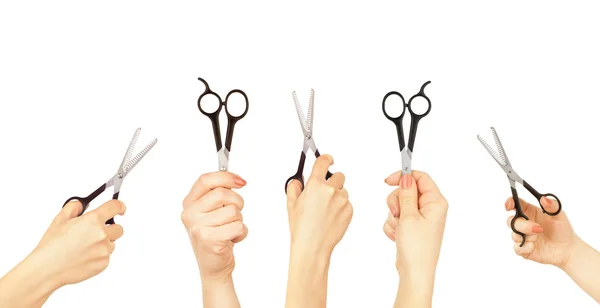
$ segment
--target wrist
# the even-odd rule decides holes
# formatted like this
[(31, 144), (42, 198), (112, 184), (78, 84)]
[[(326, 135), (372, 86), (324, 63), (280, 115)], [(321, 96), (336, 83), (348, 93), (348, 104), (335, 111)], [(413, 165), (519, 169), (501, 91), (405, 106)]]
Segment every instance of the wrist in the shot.
[(201, 275), (201, 281), (203, 286), (210, 288), (217, 288), (225, 286), (228, 287), (233, 285), (233, 278), (231, 274), (223, 276), (205, 276)]
[(574, 242), (564, 261), (561, 263), (555, 265), (563, 271), (568, 274), (577, 268), (578, 264), (581, 263), (581, 257), (585, 258), (586, 253), (590, 248), (584, 241), (577, 237)]
[(49, 269), (43, 256), (34, 251), (0, 280), (0, 306), (39, 307), (46, 301), (51, 294), (62, 286), (57, 278)]

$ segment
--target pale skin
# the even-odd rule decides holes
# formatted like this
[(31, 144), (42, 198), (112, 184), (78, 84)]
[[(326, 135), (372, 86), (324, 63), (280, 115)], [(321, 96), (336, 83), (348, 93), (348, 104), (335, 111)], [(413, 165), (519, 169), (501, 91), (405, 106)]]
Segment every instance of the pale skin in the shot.
[[(512, 231), (512, 238), (515, 243), (514, 248), (516, 254), (526, 259), (543, 264), (553, 265), (562, 270), (573, 279), (575, 283), (600, 304), (600, 253), (587, 244), (576, 235), (564, 211), (555, 216), (544, 215), (541, 209), (521, 199), (520, 200), (523, 210), (530, 220), (519, 218), (515, 223), (515, 229), (527, 235), (524, 246), (520, 247), (522, 237)], [(540, 201), (549, 212), (556, 212), (559, 204), (554, 200), (543, 197)], [(515, 208), (514, 201), (511, 196), (505, 203), (506, 210), (512, 212)], [(510, 222), (514, 216), (510, 216), (506, 222), (510, 229)]]
[(402, 175), (400, 171), (389, 176), (385, 181), (389, 186), (399, 186), (387, 198), (389, 213), (383, 228), (385, 234), (397, 244), (396, 266), (400, 281), (394, 306), (396, 308), (432, 308), (432, 303), (435, 275), (441, 248), (448, 208), (448, 204), (433, 180), (425, 173), (413, 170), (411, 175)]
[(343, 237), (349, 225), (353, 215), (353, 209), (348, 197), (348, 192), (343, 187), (346, 177), (341, 173), (335, 173), (327, 181), (325, 177), (328, 169), (333, 163), (333, 158), (329, 155), (321, 155), (315, 162), (312, 172), (303, 191), (300, 181), (294, 180), (289, 183), (287, 189), (287, 205), (291, 239), (290, 256), (286, 301), (285, 308), (303, 308), (307, 307), (316, 308), (326, 307), (328, 274), (330, 259), (334, 249)]
[(241, 211), (244, 206), (244, 200), (239, 194), (231, 189), (240, 189), (246, 185), (246, 181), (236, 174), (218, 171), (201, 175), (195, 183), (183, 202), (182, 221), (187, 231), (196, 257), (202, 284), (203, 308), (239, 308), (240, 304), (234, 287), (232, 275), (235, 265), (233, 250), (234, 245), (247, 237), (248, 230), (243, 221)]
[(40, 308), (55, 291), (66, 285), (79, 283), (97, 275), (102, 272), (108, 267), (111, 255), (115, 248), (115, 241), (123, 235), (123, 229), (121, 225), (115, 224), (106, 226), (104, 222), (117, 215), (124, 215), (126, 208), (120, 200), (112, 200), (95, 209), (77, 218), (83, 207), (79, 201), (73, 201), (68, 203), (55, 218), (37, 246), (26, 258), (8, 273), (0, 279), (0, 307), (29, 308)]

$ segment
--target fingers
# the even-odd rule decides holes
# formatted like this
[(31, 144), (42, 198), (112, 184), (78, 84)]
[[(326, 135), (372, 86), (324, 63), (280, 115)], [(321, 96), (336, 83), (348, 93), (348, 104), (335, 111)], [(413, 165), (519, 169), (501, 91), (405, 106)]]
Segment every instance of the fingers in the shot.
[(110, 241), (113, 242), (122, 237), (124, 231), (122, 226), (118, 224), (114, 224), (105, 227), (105, 232)]
[[(519, 218), (514, 222), (514, 227), (517, 231), (527, 235), (530, 235), (543, 233), (543, 227), (535, 222), (530, 220), (526, 220), (523, 218)], [(512, 228), (511, 226), (512, 220), (515, 216), (510, 216), (507, 220), (507, 225)]]
[(399, 195), (400, 211), (402, 214), (402, 216), (414, 216), (419, 215), (418, 204), (418, 196), (416, 184), (412, 176), (407, 174), (402, 177), (400, 185)]
[(235, 174), (228, 172), (219, 171), (215, 172), (202, 174), (194, 184), (189, 193), (183, 201), (184, 207), (190, 203), (199, 199), (207, 193), (212, 190), (218, 187), (230, 188), (240, 188), (246, 185), (246, 181), (239, 176)]
[(386, 184), (390, 185), (391, 186), (399, 186), (402, 175), (402, 171), (397, 171), (389, 176), (384, 180)]
[(335, 173), (334, 173), (327, 182), (331, 185), (339, 189), (342, 189), (344, 185), (345, 181), (345, 176), (343, 173), (339, 172)]
[[(441, 195), (441, 194), (436, 184), (427, 173), (415, 170), (412, 170), (411, 174), (417, 184), (417, 187), (419, 194), (423, 194), (431, 192), (437, 193)], [(397, 171), (389, 176), (389, 177), (385, 179), (385, 183), (391, 186), (399, 186), (401, 182), (402, 175), (402, 171)]]
[(319, 156), (316, 160), (313, 166), (313, 167), (309, 180), (324, 180), (326, 176), (329, 166), (333, 165), (334, 161), (333, 162), (333, 157), (327, 154), (326, 154)]
[(71, 200), (73, 201), (68, 202), (61, 210), (57, 216), (56, 215), (55, 222), (56, 222), (60, 223), (76, 217), (81, 213), (82, 209), (82, 204), (80, 201), (76, 200)]
[[(515, 203), (513, 198), (511, 197), (509, 197), (505, 202), (505, 209), (508, 211), (515, 210)], [(532, 205), (524, 200), (519, 198), (519, 202), (523, 211), (525, 212), (529, 210), (529, 209)]]
[(199, 199), (191, 202), (187, 205), (186, 210), (201, 213), (207, 213), (228, 205), (233, 205), (237, 206), (241, 210), (244, 206), (244, 201), (242, 197), (236, 192), (230, 189), (222, 187), (217, 187), (212, 190)]
[[(543, 205), (544, 208), (546, 212), (551, 213), (556, 213), (559, 209), (559, 204), (557, 200), (543, 196), (539, 201), (541, 205)], [(560, 212), (559, 215), (561, 214)]]
[(243, 218), (239, 208), (234, 205), (226, 205), (228, 206), (221, 207), (211, 212), (198, 214), (202, 217), (200, 218), (206, 226), (221, 226), (236, 221), (243, 221)]
[[(388, 218), (384, 224), (383, 230), (387, 237), (391, 239), (393, 241), (395, 241), (395, 232), (396, 228), (391, 225), (390, 222), (390, 218), (389, 216)], [(392, 217), (391, 217), (392, 219), (396, 219)]]
[(520, 243), (520, 242), (514, 244), (514, 250), (516, 254), (524, 258), (528, 258), (534, 251), (536, 246), (535, 243), (527, 241), (521, 248)]
[(115, 217), (117, 215), (124, 215), (126, 210), (126, 206), (122, 201), (118, 200), (110, 200), (102, 205), (96, 209), (83, 215), (86, 216), (95, 216), (104, 223), (111, 218)]
[(232, 241), (232, 243), (235, 239), (237, 243), (242, 240), (247, 236), (248, 230), (246, 226), (240, 221), (237, 221), (217, 227), (215, 227), (214, 232), (214, 237), (223, 240)]
[(298, 198), (302, 191), (302, 185), (300, 181), (294, 179), (289, 183), (288, 184), (286, 193), (287, 195), (287, 205), (290, 206), (294, 204)]
[(400, 195), (399, 197), (400, 190), (396, 189), (387, 197), (387, 201), (386, 202), (391, 213), (393, 217), (397, 217), (396, 218), (400, 216)]
[[(538, 241), (539, 236), (538, 234), (534, 234), (532, 235), (527, 235), (526, 238), (525, 242), (532, 242), (534, 243)], [(513, 232), (512, 233), (512, 240), (516, 243), (520, 245), (522, 242), (522, 236)]]

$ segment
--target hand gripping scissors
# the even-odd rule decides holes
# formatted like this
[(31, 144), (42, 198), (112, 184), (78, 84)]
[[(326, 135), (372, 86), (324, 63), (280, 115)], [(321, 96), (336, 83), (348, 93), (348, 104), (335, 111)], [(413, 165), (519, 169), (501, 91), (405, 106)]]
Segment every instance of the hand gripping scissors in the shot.
[[(491, 146), (487, 143), (478, 135), (478, 139), (490, 154), (505, 172), (508, 178), (511, 187), (512, 195), (515, 205), (515, 215), (511, 221), (511, 228), (513, 232), (522, 236), (522, 241), (520, 246), (524, 246), (526, 235), (516, 230), (514, 226), (517, 219), (520, 218), (529, 219), (525, 214), (521, 206), (518, 194), (516, 188), (516, 182), (517, 182), (524, 186), (538, 201), (543, 213), (551, 216), (555, 216), (559, 214), (562, 208), (561, 202), (556, 195), (549, 193), (541, 194), (519, 176), (513, 169), (495, 129), (492, 126), (491, 129), (495, 142), (497, 146), (498, 152), (494, 151)], [(559, 207), (557, 211), (553, 213), (547, 212), (540, 201), (542, 197), (553, 197), (557, 202)]]
[[(288, 179), (285, 184), (285, 188), (286, 194), (288, 185), (291, 181), (295, 179), (299, 181), (304, 189), (303, 170), (306, 158), (306, 154), (309, 148), (313, 153), (317, 159), (320, 155), (320, 154), (316, 146), (313, 136), (313, 125), (314, 95), (314, 91), (312, 88), (309, 104), (307, 117), (305, 118), (302, 107), (294, 90), (292, 94), (304, 138), (303, 147), (301, 154), (300, 160), (296, 174), (295, 174)], [(327, 170), (326, 178), (327, 180), (333, 175)]]
[[(125, 155), (115, 175), (112, 176), (109, 181), (103, 184), (87, 197), (81, 197), (75, 196), (68, 199), (63, 205), (63, 207), (69, 202), (76, 199), (82, 203), (82, 212), (77, 216), (81, 216), (86, 210), (91, 202), (108, 188), (114, 186), (113, 196), (112, 199), (114, 200), (118, 199), (121, 187), (124, 179), (129, 173), (139, 162), (153, 147), (157, 143), (157, 139), (155, 139), (151, 142), (134, 157), (132, 158), (133, 153), (141, 128), (138, 128), (135, 133), (128, 147)], [(114, 224), (114, 218), (110, 218), (105, 224)]]
[[(236, 89), (230, 91), (227, 95), (224, 102), (219, 95), (211, 90), (207, 82), (201, 78), (197, 78), (205, 85), (205, 89), (198, 99), (198, 107), (201, 113), (208, 117), (212, 123), (213, 131), (216, 144), (219, 168), (220, 171), (228, 171), (229, 154), (231, 147), (234, 128), (235, 124), (247, 114), (249, 106), (247, 95), (243, 91)], [(245, 107), (244, 112), (238, 116), (231, 115), (228, 108), (228, 100), (231, 95), (236, 93), (241, 94), (245, 101)], [(219, 119), (219, 115), (224, 105), (228, 123), (226, 134), (225, 147), (223, 147), (222, 143)], [(203, 99), (205, 99), (209, 96), (213, 96), (217, 98), (219, 102), (218, 108), (213, 112), (208, 112), (203, 108), (201, 103)]]
[[(407, 105), (403, 96), (399, 92), (391, 91), (384, 96), (382, 106), (383, 112), (386, 118), (394, 123), (396, 127), (401, 154), (402, 164), (402, 175), (411, 174), (412, 169), (411, 168), (412, 156), (415, 140), (418, 124), (421, 119), (427, 115), (428, 115), (431, 109), (431, 102), (424, 92), (425, 87), (432, 82), (428, 81), (423, 84), (419, 92), (410, 98)], [(398, 96), (402, 101), (402, 113), (397, 117), (391, 117), (386, 111), (386, 100), (392, 96)], [(413, 110), (412, 105), (413, 99), (421, 97), (427, 101), (428, 107), (424, 113), (418, 114)], [(404, 132), (402, 121), (407, 109), (411, 116), (411, 122), (408, 142), (408, 146), (405, 145)]]

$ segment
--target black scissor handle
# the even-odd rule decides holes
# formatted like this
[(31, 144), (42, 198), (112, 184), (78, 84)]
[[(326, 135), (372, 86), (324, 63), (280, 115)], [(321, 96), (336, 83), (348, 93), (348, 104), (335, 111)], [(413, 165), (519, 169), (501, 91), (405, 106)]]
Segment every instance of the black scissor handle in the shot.
[[(82, 206), (82, 210), (78, 215), (78, 217), (84, 214), (88, 207), (91, 202), (92, 201), (102, 193), (104, 192), (106, 188), (106, 184), (103, 184), (87, 197), (81, 197), (75, 196), (68, 199), (65, 202), (62, 207), (66, 206), (68, 203), (75, 200), (81, 202)], [(106, 223), (107, 224), (114, 224), (114, 218), (110, 218)], [(113, 199), (117, 199), (119, 193), (117, 193), (113, 195)]]
[[(213, 128), (213, 132), (215, 140), (216, 149), (217, 153), (222, 147), (222, 143), (220, 127), (219, 120), (219, 114), (222, 108), (223, 104), (221, 97), (210, 89), (208, 84), (203, 78), (197, 77), (205, 86), (205, 90), (199, 97), (197, 102), (198, 108), (200, 112), (209, 118), (211, 122)], [(218, 100), (218, 108), (213, 112), (208, 112), (203, 109), (201, 102), (208, 95), (215, 96)]]
[[(294, 180), (298, 180), (301, 184), (301, 190), (304, 190), (305, 184), (304, 185), (303, 171), (306, 158), (306, 154), (302, 151), (298, 167), (296, 174), (295, 174), (286, 180), (285, 185), (285, 191), (287, 195), (287, 189), (289, 184)], [(327, 181), (333, 174), (331, 172), (327, 171), (326, 178)], [(315, 153), (315, 157), (318, 158), (320, 155), (318, 149)]]
[[(400, 93), (396, 91), (391, 91), (386, 94), (383, 99), (382, 106), (383, 112), (386, 118), (395, 123), (396, 123), (402, 120), (403, 116), (404, 116), (407, 105), (405, 100), (401, 93)], [(395, 117), (390, 116), (387, 112), (386, 109), (386, 104), (387, 100), (392, 96), (398, 96), (402, 101), (402, 112), (399, 116)]]
[[(225, 100), (223, 104), (224, 105), (228, 120), (228, 123), (226, 135), (225, 146), (229, 152), (231, 151), (231, 147), (233, 134), (235, 125), (238, 121), (245, 117), (248, 111), (249, 107), (249, 103), (247, 95), (243, 91), (238, 89), (234, 89), (228, 93)], [(243, 96), (245, 103), (245, 108), (243, 113), (238, 116), (235, 116), (230, 113), (228, 107), (228, 101), (231, 95), (235, 94), (237, 93)]]
[[(419, 92), (410, 98), (408, 104), (408, 109), (411, 116), (411, 122), (409, 134), (408, 145), (409, 151), (413, 152), (414, 145), (419, 121), (424, 117), (428, 115), (431, 110), (431, 102), (424, 92), (426, 86), (432, 82), (428, 81), (423, 84)], [(420, 114), (415, 113), (412, 108), (412, 103), (414, 99), (419, 97), (423, 97), (427, 102), (428, 106), (427, 110), (424, 113)]]
[(522, 209), (518, 195), (516, 189), (511, 187), (512, 195), (515, 206), (515, 214), (511, 221), (511, 228), (513, 232), (521, 236), (522, 240), (520, 246), (521, 247), (525, 244), (526, 238), (526, 234), (523, 233), (517, 230), (516, 231), (515, 224), (517, 220), (517, 219), (522, 218), (526, 220), (530, 220), (529, 219), (525, 214)]
[[(554, 216), (558, 215), (561, 211), (562, 210), (562, 206), (561, 202), (557, 196), (553, 194), (549, 193), (543, 194), (540, 193), (536, 190), (528, 183), (525, 181), (523, 181), (523, 185), (538, 201), (543, 213), (548, 215), (550, 216)], [(558, 210), (555, 212), (548, 212), (544, 207), (541, 202), (541, 197), (550, 197), (556, 200), (558, 204)]]

